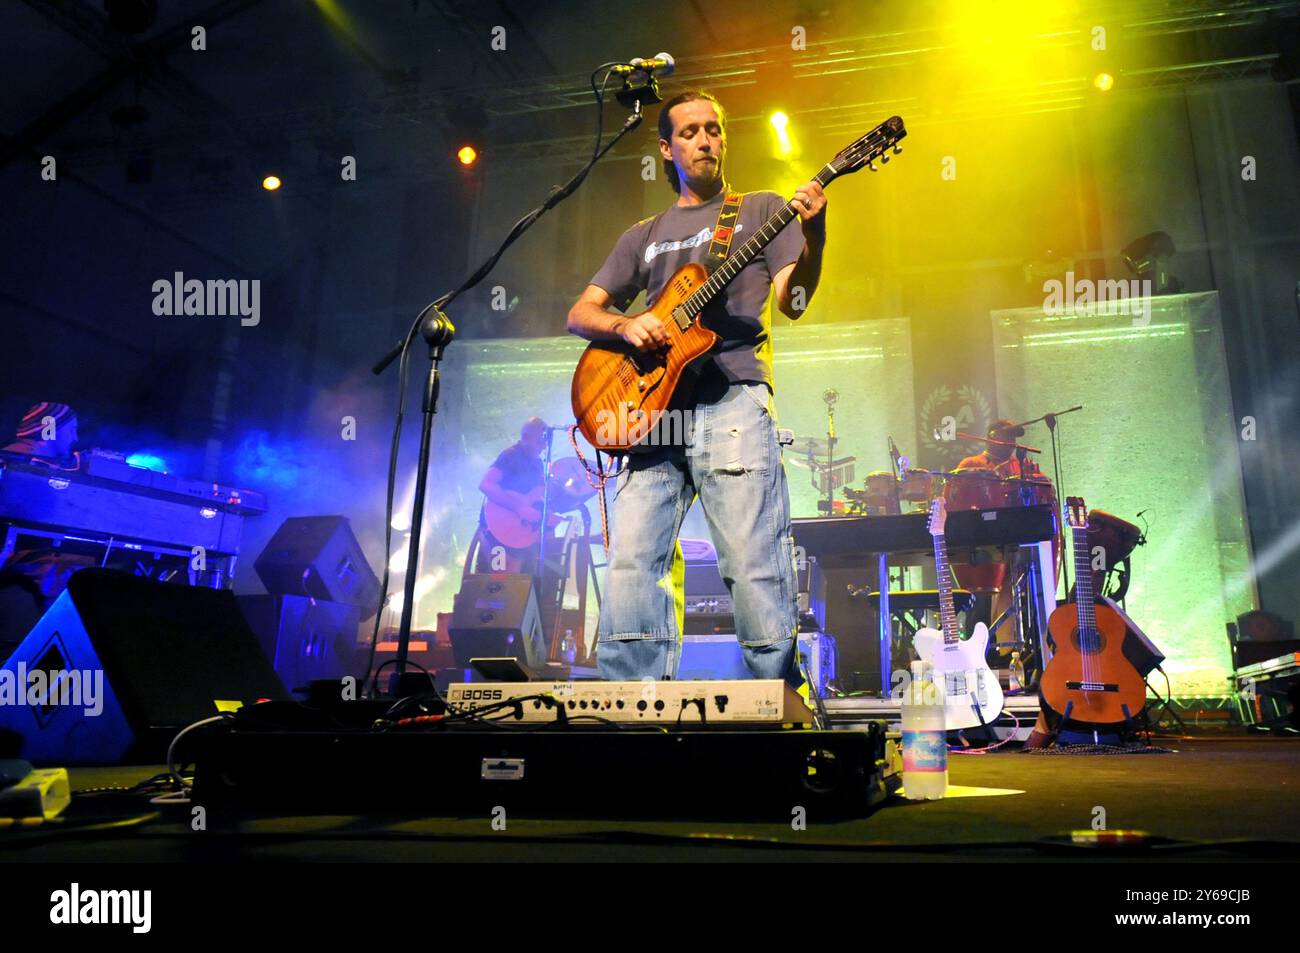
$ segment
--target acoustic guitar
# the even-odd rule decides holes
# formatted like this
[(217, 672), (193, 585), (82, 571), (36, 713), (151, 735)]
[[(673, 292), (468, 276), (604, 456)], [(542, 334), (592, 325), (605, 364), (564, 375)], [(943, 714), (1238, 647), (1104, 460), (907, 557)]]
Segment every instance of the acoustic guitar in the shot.
[(1001, 686), (986, 660), (989, 637), (987, 626), (982, 622), (977, 623), (970, 637), (963, 641), (958, 632), (952, 594), (953, 587), (946, 547), (946, 502), (941, 496), (932, 500), (928, 528), (932, 536), (940, 599), (941, 631), (923, 627), (914, 635), (913, 644), (919, 657), (931, 664), (935, 683), (944, 695), (946, 728), (950, 730), (969, 728), (992, 723), (1002, 711), (1004, 698)]
[(541, 511), (543, 487), (539, 486), (524, 495), (524, 501), (535, 515), (531, 519), (522, 517), (514, 510), (500, 505), (490, 500), (484, 501), (484, 516), (487, 527), (492, 536), (504, 546), (514, 549), (522, 549), (537, 545), (540, 539)]
[[(599, 341), (589, 344), (579, 361), (572, 380), (571, 403), (577, 426), (593, 447), (619, 453), (638, 447), (668, 409), (685, 372), (714, 348), (720, 337), (701, 322), (702, 313), (748, 263), (756, 257), (784, 227), (798, 216), (793, 203), (787, 203), (741, 246), (735, 249), (711, 274), (699, 263), (685, 264), (669, 280), (653, 306), (644, 313), (654, 315), (666, 327), (671, 344), (655, 352), (642, 352), (622, 341)], [(891, 155), (902, 151), (897, 143), (907, 135), (901, 117), (890, 118), (837, 154), (814, 178), (823, 187), (839, 177), (867, 167), (876, 171), (875, 161), (888, 162)]]
[(1067, 521), (1072, 533), (1075, 573), (1075, 601), (1061, 604), (1048, 619), (1048, 628), (1056, 650), (1041, 676), (1040, 699), (1050, 722), (1086, 729), (1113, 728), (1135, 717), (1145, 705), (1146, 687), (1142, 676), (1122, 652), (1127, 624), (1110, 606), (1096, 602), (1088, 538), (1088, 517), (1083, 498), (1069, 497), (1067, 501)]

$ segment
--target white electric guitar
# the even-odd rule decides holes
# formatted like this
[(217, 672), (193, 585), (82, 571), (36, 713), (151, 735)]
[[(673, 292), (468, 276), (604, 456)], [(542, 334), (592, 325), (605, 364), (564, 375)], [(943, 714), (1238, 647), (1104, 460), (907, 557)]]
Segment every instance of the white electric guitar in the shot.
[(969, 639), (963, 641), (958, 633), (952, 593), (953, 583), (948, 561), (944, 531), (946, 520), (945, 500), (941, 497), (932, 501), (928, 526), (933, 542), (940, 601), (942, 631), (922, 627), (914, 637), (914, 647), (918, 655), (932, 666), (935, 684), (939, 686), (945, 697), (946, 727), (950, 730), (968, 728), (991, 723), (1002, 711), (1004, 698), (1001, 686), (985, 659), (989, 636), (987, 627), (983, 622), (977, 623)]

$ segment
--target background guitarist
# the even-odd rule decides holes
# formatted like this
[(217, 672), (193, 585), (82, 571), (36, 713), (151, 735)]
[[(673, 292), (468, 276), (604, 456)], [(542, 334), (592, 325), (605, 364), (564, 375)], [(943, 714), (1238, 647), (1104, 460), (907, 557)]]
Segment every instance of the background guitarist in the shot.
[[(481, 481), (479, 487), (486, 500), (496, 504), (526, 520), (536, 520), (541, 512), (527, 497), (544, 484), (544, 466), (541, 457), (545, 447), (545, 422), (534, 415), (523, 424), (518, 441), (500, 453)], [(538, 546), (511, 547), (495, 537), (488, 527), (485, 511), (480, 509), (480, 538), (473, 571), (483, 573), (491, 572), (534, 573)], [(505, 567), (501, 568), (500, 556), (503, 552), (505, 556)]]
[[(616, 485), (608, 566), (598, 632), (597, 659), (602, 677), (613, 680), (675, 678), (679, 656), (682, 559), (676, 538), (687, 510), (699, 496), (718, 552), (720, 574), (731, 588), (738, 639), (752, 675), (802, 683), (793, 660), (797, 615), (789, 499), (773, 415), (769, 292), (784, 315), (797, 320), (817, 287), (825, 242), (825, 197), (820, 184), (811, 181), (795, 191), (800, 230), (787, 226), (736, 277), (702, 318), (722, 339), (716, 353), (699, 362), (700, 373), (684, 408), (691, 410), (688, 448), (660, 446), (630, 455)], [(704, 263), (728, 188), (724, 176), (727, 142), (722, 104), (706, 93), (688, 91), (664, 103), (659, 118), (659, 147), (666, 177), (679, 199), (661, 214), (627, 229), (568, 315), (568, 330), (588, 340), (619, 340), (647, 352), (666, 346), (669, 337), (654, 315), (624, 316), (608, 308), (626, 309), (643, 289), (652, 305), (676, 270), (689, 262)], [(735, 219), (734, 236), (742, 243), (787, 201), (774, 192), (747, 193)]]

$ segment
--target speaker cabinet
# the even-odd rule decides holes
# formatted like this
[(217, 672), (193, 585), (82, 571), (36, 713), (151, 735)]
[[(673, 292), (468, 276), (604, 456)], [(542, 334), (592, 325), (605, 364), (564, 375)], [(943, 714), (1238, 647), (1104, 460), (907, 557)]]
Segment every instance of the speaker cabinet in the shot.
[(356, 606), (313, 600), (303, 596), (281, 595), (250, 595), (237, 597), (237, 601), (258, 642), (285, 686), (292, 692), (317, 679), (337, 679), (346, 676), (363, 677), (367, 652), (358, 649), (358, 633), (362, 610)]
[(253, 565), (269, 594), (277, 595), (309, 596), (321, 601), (341, 603), (360, 607), (363, 620), (374, 616), (379, 600), (379, 582), (368, 563), (351, 529), (349, 521), (342, 516), (290, 517), (277, 530)]
[(179, 729), (218, 712), (266, 699), (286, 700), (290, 698), (241, 614), (232, 592), (163, 584), (115, 570), (81, 569), (0, 670), (0, 730), (5, 748), (19, 748), (26, 759), (42, 765), (111, 764), (126, 761), (163, 762), (168, 744)]
[(475, 574), (466, 577), (455, 598), (452, 622), (449, 629), (456, 666), (465, 667), (475, 657), (513, 657), (533, 668), (545, 663), (547, 655), (532, 577), (525, 574)]

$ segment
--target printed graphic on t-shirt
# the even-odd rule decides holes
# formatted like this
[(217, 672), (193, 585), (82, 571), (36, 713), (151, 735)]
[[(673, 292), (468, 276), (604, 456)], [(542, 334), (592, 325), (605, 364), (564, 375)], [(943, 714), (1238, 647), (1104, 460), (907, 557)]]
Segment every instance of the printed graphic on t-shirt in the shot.
[[(712, 227), (703, 229), (694, 235), (679, 241), (668, 241), (657, 243), (651, 242), (644, 251), (644, 261), (648, 264), (659, 254), (684, 249), (688, 249), (707, 244), (711, 241), (713, 234)], [(738, 235), (744, 228), (743, 223), (737, 225), (734, 231)]]

